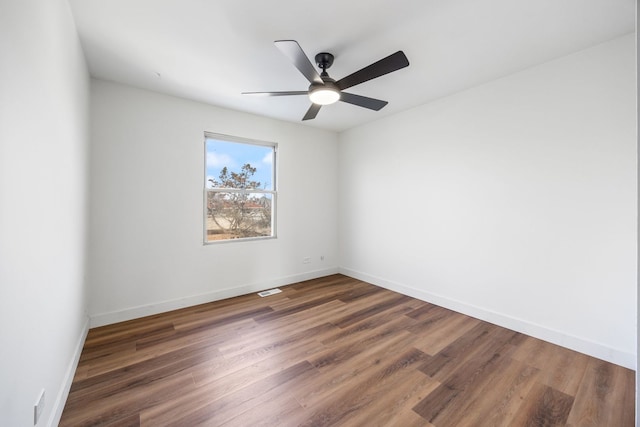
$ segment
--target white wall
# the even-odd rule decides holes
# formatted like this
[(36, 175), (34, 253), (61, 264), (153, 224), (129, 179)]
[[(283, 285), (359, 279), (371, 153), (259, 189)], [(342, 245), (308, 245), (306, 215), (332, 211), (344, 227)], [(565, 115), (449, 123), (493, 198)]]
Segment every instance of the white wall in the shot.
[(421, 298), (630, 367), (635, 367), (636, 337), (636, 170), (635, 55), (633, 34), (575, 54), (343, 133), (339, 139), (339, 224), (341, 272)]
[[(333, 133), (211, 106), (99, 80), (92, 80), (90, 249), (89, 253), (90, 311), (93, 326), (258, 290), (337, 272), (337, 136)], [(204, 131), (279, 143), (278, 174), (279, 183), (277, 239), (202, 245), (204, 157)], [(312, 263), (302, 264), (302, 258), (309, 256)]]
[(69, 8), (64, 0), (11, 0), (0, 2), (0, 344), (0, 426), (33, 426), (33, 407), (41, 390), (45, 389), (45, 410), (37, 426), (57, 425), (67, 394), (87, 328), (84, 280), (86, 211), (86, 158), (88, 134), (89, 79)]
[[(638, 409), (640, 406), (640, 394), (638, 391), (640, 388), (640, 373), (637, 368), (640, 364), (640, 352), (638, 348), (640, 341), (637, 336), (640, 332), (640, 317), (638, 317), (638, 311), (640, 311), (640, 293), (637, 292), (636, 321), (636, 395), (636, 426), (640, 426), (640, 415)], [(637, 24), (640, 18), (640, 8), (636, 6), (636, 29), (635, 33), (636, 37), (636, 89), (637, 91), (639, 79), (638, 70), (640, 67), (640, 35), (638, 32)], [(640, 252), (637, 250), (637, 280), (640, 276)], [(640, 216), (636, 219), (638, 220), (637, 235), (637, 244), (640, 244)], [(636, 100), (636, 125), (640, 120), (640, 111)], [(636, 165), (640, 165), (640, 151), (637, 150), (637, 160)], [(640, 187), (640, 171), (637, 166), (637, 174), (638, 184)], [(637, 148), (640, 144), (640, 135), (636, 134), (636, 138)], [(638, 208), (640, 213), (640, 197), (638, 197)]]

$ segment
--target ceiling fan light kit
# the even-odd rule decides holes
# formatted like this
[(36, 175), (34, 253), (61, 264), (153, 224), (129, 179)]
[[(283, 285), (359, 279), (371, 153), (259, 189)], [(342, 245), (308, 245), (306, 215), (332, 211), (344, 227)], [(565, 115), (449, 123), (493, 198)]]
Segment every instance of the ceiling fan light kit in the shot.
[(328, 105), (332, 104), (336, 102), (340, 99), (340, 94), (339, 89), (321, 85), (309, 88), (309, 97), (312, 103), (320, 105)]
[(332, 54), (325, 52), (320, 53), (315, 56), (316, 65), (323, 71), (319, 74), (302, 49), (295, 40), (279, 40), (274, 42), (277, 48), (290, 59), (294, 65), (307, 79), (311, 83), (307, 91), (265, 92), (243, 92), (243, 94), (253, 95), (286, 96), (307, 94), (312, 104), (302, 120), (309, 120), (315, 118), (319, 111), (321, 106), (331, 104), (340, 101), (377, 111), (388, 104), (384, 101), (344, 92), (343, 90), (408, 66), (409, 62), (405, 54), (399, 51), (353, 73), (337, 81), (331, 78), (326, 71), (333, 64), (334, 58)]

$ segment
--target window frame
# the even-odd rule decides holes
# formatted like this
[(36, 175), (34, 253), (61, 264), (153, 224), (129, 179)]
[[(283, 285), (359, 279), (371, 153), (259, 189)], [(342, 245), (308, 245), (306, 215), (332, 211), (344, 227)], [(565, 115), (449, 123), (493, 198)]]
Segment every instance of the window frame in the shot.
[[(278, 143), (274, 142), (258, 140), (223, 134), (211, 132), (205, 132), (203, 144), (204, 156), (203, 203), (203, 245), (212, 245), (236, 242), (241, 242), (276, 239), (277, 237), (277, 205), (278, 183), (277, 176), (278, 154)], [(250, 190), (218, 187), (219, 188), (207, 188), (208, 183), (207, 178), (207, 140), (215, 140), (226, 142), (249, 145), (255, 145), (265, 147), (269, 147), (273, 150), (272, 155), (271, 177), (272, 181), (271, 190), (261, 189), (252, 189)], [(271, 197), (271, 236), (244, 237), (208, 241), (207, 225), (208, 213), (208, 196), (209, 192), (220, 193), (256, 193), (269, 194)]]

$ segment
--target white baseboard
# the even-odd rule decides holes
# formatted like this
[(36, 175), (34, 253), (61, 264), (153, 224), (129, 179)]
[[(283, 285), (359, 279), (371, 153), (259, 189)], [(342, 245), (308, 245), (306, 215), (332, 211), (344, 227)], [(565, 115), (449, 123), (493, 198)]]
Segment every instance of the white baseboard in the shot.
[(58, 426), (66, 403), (83, 348), (89, 329), (89, 318), (87, 317), (82, 327), (80, 335), (76, 344), (73, 356), (66, 370), (61, 389), (59, 391), (54, 404), (53, 409), (48, 422), (46, 425), (50, 427), (54, 427)]
[(338, 273), (338, 267), (323, 269), (264, 281), (231, 288), (224, 289), (202, 294), (166, 301), (159, 302), (112, 312), (97, 314), (91, 316), (90, 327), (92, 328), (148, 316), (182, 308), (224, 299), (261, 291), (267, 289), (325, 276)]
[(574, 336), (517, 318), (509, 316), (442, 296), (411, 287), (395, 282), (347, 268), (339, 267), (339, 273), (427, 302), (500, 326), (582, 353), (631, 369), (636, 370), (636, 355), (598, 343)]

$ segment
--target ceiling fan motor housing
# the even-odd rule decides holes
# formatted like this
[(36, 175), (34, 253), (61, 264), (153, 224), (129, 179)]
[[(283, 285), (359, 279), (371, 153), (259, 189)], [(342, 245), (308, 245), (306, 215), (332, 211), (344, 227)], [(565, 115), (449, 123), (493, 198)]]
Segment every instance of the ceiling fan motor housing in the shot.
[(321, 105), (328, 105), (340, 100), (340, 90), (334, 79), (330, 77), (326, 71), (333, 64), (334, 58), (332, 54), (325, 52), (320, 52), (315, 57), (316, 64), (322, 69), (320, 76), (323, 82), (321, 83), (313, 82), (309, 87), (309, 96), (313, 103)]

